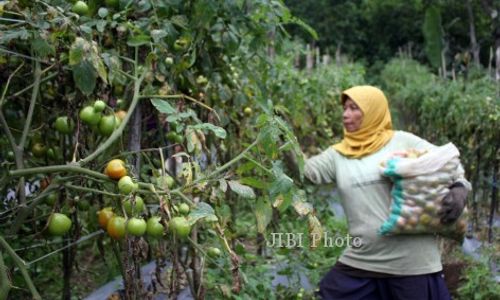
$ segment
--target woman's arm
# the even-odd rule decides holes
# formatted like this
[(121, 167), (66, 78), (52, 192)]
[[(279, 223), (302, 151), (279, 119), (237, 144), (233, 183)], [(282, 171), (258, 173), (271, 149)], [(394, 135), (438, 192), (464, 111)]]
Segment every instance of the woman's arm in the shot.
[(330, 147), (318, 155), (317, 155), (305, 160), (304, 174), (309, 180), (315, 184), (321, 184), (330, 183), (334, 181), (336, 176), (335, 169), (335, 159), (336, 155), (335, 150), (331, 147)]

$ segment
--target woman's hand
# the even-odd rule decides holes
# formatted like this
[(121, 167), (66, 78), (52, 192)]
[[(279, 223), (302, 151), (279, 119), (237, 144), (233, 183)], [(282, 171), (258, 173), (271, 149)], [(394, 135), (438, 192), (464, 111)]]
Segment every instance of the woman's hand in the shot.
[(450, 191), (444, 198), (442, 203), (442, 207), (438, 213), (438, 214), (441, 219), (441, 223), (446, 224), (450, 224), (456, 221), (460, 216), (464, 210), (468, 193), (467, 189), (460, 182), (456, 182), (450, 187)]

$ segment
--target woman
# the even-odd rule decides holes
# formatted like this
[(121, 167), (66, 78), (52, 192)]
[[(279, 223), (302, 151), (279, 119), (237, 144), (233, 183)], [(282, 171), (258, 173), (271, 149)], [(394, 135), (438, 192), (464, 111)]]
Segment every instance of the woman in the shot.
[[(347, 247), (336, 264), (320, 282), (317, 296), (323, 299), (396, 299), (441, 300), (450, 298), (442, 273), (442, 266), (436, 236), (432, 235), (413, 235), (379, 236), (376, 231), (389, 215), (391, 182), (379, 174), (378, 165), (389, 154), (396, 150), (415, 149), (432, 149), (434, 145), (410, 133), (402, 131), (393, 131), (387, 99), (380, 89), (370, 86), (357, 86), (342, 92), (344, 139), (318, 155), (305, 161), (305, 176), (315, 184), (336, 182), (347, 219), (350, 236), (361, 238), (362, 243), (361, 247)], [(442, 222), (449, 223), (455, 221), (463, 210), (470, 185), (463, 177), (450, 187), (450, 192), (443, 201), (443, 207), (440, 212)]]

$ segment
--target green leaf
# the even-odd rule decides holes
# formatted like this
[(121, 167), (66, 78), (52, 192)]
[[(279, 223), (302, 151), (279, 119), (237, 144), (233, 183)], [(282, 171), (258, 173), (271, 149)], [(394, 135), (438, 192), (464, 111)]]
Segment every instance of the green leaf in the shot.
[(177, 113), (177, 110), (173, 107), (171, 105), (168, 101), (163, 100), (159, 99), (151, 99), (151, 102), (156, 109), (161, 113), (170, 114), (168, 115)]
[(55, 50), (54, 46), (48, 43), (47, 40), (40, 37), (36, 38), (32, 41), (32, 47), (37, 56), (44, 58), (48, 56), (49, 55), (53, 55), (55, 54)]
[(284, 175), (282, 168), (281, 163), (282, 162), (278, 161), (277, 162), (273, 162), (273, 166), (272, 170), (274, 177), (275, 175), (275, 179), (271, 184), (271, 188), (270, 186), (269, 192), (272, 198), (278, 195), (279, 194), (286, 194), (293, 186), (293, 180), (285, 174)]
[(80, 63), (83, 60), (86, 53), (90, 47), (90, 44), (82, 38), (81, 37), (77, 37), (73, 43), (70, 48), (69, 55), (69, 64), (72, 65), (76, 65)]
[(222, 128), (217, 126), (210, 123), (203, 123), (201, 124), (191, 125), (187, 127), (189, 128), (201, 130), (209, 130), (213, 132), (216, 136), (223, 139), (225, 138), (227, 134), (225, 130), (225, 129)]
[(162, 39), (168, 35), (166, 31), (165, 30), (153, 29), (155, 30), (151, 30), (151, 36), (153, 39), (155, 43), (157, 43)]
[(189, 23), (188, 18), (184, 15), (175, 15), (177, 16), (173, 16), (170, 21), (174, 24), (178, 26), (184, 28), (182, 29), (187, 29), (189, 25)]
[(19, 28), (21, 29), (9, 30), (3, 30), (0, 34), (0, 44), (8, 44), (11, 40), (16, 39), (26, 40), (29, 38), (29, 34), (27, 30), (24, 28)]
[(141, 34), (141, 35), (132, 36), (128, 38), (127, 43), (128, 46), (132, 47), (136, 47), (148, 44), (149, 42), (150, 44), (150, 36)]
[(253, 190), (253, 189), (248, 186), (244, 185), (237, 181), (232, 180), (227, 182), (231, 190), (240, 196), (244, 198), (253, 199), (255, 199), (256, 196)]
[(190, 224), (191, 225), (195, 224), (198, 220), (203, 219), (207, 219), (207, 221), (216, 221), (218, 220), (214, 210), (208, 203), (203, 202), (199, 202), (194, 209), (189, 212), (188, 216), (188, 220)]
[(260, 189), (267, 189), (269, 185), (267, 182), (265, 182), (253, 177), (246, 177), (244, 178), (240, 178), (239, 182), (240, 181), (243, 184), (248, 185), (255, 188)]
[(272, 208), (269, 201), (267, 199), (263, 198), (259, 198), (257, 202), (255, 210), (255, 214), (257, 222), (257, 231), (260, 233), (264, 233), (266, 229), (266, 228), (272, 219)]
[(76, 85), (86, 96), (92, 93), (96, 85), (96, 81), (97, 75), (94, 69), (90, 63), (86, 61), (85, 61), (73, 66), (72, 71), (73, 69), (73, 78)]

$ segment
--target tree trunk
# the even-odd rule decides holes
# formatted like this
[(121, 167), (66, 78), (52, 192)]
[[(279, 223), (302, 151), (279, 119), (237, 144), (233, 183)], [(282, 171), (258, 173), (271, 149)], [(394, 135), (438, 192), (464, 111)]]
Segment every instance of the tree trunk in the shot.
[(313, 52), (309, 43), (306, 47), (306, 70), (310, 72), (313, 68), (314, 63)]
[(469, 32), (470, 36), (471, 50), (473, 57), (473, 63), (477, 66), (481, 65), (480, 64), (479, 55), (480, 49), (478, 44), (477, 43), (476, 34), (475, 30), (474, 19), (471, 2), (470, 0), (467, 0), (467, 9), (469, 20)]

